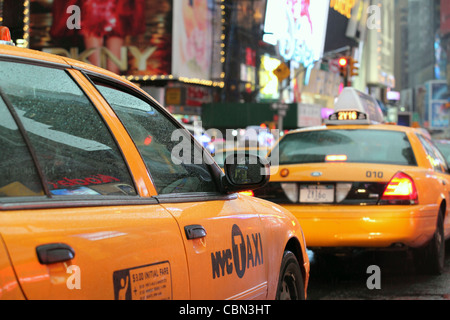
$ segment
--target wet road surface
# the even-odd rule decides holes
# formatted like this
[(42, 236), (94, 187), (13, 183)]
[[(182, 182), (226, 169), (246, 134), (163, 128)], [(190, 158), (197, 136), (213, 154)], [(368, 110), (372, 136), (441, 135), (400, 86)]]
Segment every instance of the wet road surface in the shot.
[[(446, 250), (445, 271), (440, 275), (436, 276), (420, 274), (415, 269), (411, 253), (402, 251), (394, 252), (362, 252), (356, 253), (351, 256), (317, 256), (309, 252), (311, 266), (310, 279), (308, 289), (308, 300), (450, 300), (450, 243), (446, 242)], [(375, 266), (380, 269), (369, 268), (369, 266)]]

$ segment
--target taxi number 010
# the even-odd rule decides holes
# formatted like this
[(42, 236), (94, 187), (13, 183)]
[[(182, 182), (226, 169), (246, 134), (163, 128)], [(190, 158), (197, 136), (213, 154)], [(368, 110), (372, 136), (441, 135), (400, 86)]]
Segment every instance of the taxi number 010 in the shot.
[(381, 171), (366, 171), (366, 177), (369, 178), (383, 178), (383, 172)]

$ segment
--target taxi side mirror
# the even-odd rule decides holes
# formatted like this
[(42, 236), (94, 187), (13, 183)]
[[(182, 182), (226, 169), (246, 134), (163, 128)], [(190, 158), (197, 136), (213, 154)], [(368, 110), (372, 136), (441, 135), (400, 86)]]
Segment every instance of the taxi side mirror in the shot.
[(268, 162), (264, 159), (256, 155), (243, 153), (234, 153), (225, 159), (224, 168), (225, 176), (223, 179), (223, 186), (226, 192), (230, 193), (248, 190), (252, 190), (264, 186), (269, 181), (270, 175), (270, 167)]

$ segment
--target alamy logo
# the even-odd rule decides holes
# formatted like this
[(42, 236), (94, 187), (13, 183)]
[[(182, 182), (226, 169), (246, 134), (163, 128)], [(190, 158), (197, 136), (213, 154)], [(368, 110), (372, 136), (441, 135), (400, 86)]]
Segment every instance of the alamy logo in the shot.
[(371, 30), (381, 30), (381, 9), (379, 6), (375, 5), (370, 5), (367, 9), (368, 18), (367, 19), (367, 28)]
[(67, 7), (66, 13), (71, 14), (67, 20), (66, 25), (69, 30), (80, 29), (81, 29), (81, 10), (79, 6), (75, 5), (72, 5)]
[(371, 290), (376, 289), (381, 289), (381, 271), (379, 266), (375, 265), (370, 265), (367, 269), (366, 274), (371, 274), (368, 278), (366, 282), (366, 284), (367, 288)]
[(81, 270), (79, 266), (75, 265), (71, 265), (66, 268), (66, 273), (71, 274), (66, 281), (66, 285), (69, 290), (77, 289), (81, 289)]

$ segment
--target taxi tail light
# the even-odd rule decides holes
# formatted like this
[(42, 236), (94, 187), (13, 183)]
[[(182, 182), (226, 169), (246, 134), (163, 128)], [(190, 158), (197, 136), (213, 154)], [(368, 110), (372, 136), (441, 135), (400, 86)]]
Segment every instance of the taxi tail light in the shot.
[(380, 200), (382, 203), (389, 204), (418, 204), (418, 195), (416, 187), (414, 182), (412, 178), (408, 175), (402, 172), (397, 172), (389, 182), (386, 187), (384, 191)]

